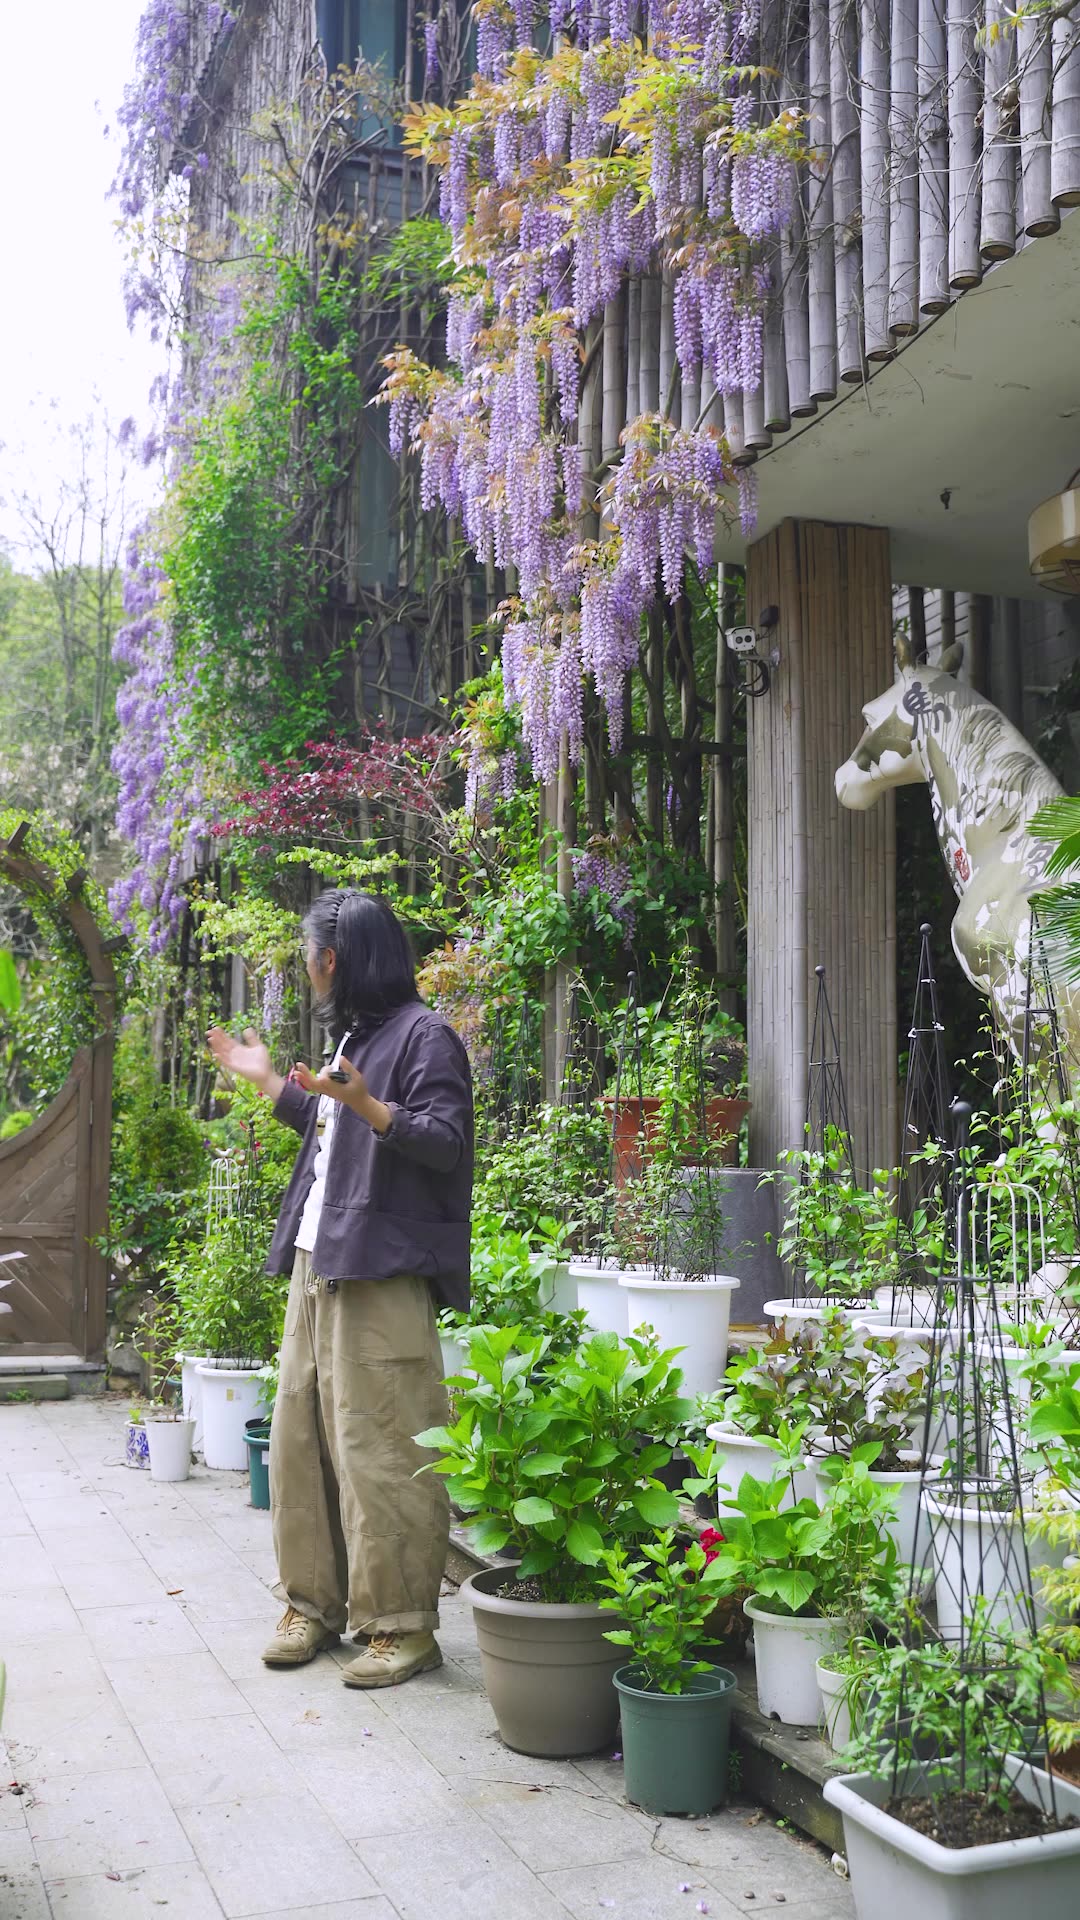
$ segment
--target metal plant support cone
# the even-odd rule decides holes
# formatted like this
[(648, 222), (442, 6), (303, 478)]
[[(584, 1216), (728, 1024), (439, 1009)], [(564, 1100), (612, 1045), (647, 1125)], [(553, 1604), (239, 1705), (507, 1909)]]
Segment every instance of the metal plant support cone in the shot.
[(897, 1208), (897, 1277), (891, 1300), (890, 1319), (893, 1324), (908, 1323), (916, 1317), (916, 1291), (934, 1287), (937, 1276), (926, 1272), (920, 1246), (927, 1228), (938, 1231), (948, 1247), (953, 1216), (951, 1132), (950, 1120), (951, 1090), (931, 941), (933, 927), (924, 922), (920, 929), (920, 954), (911, 1021), (902, 1126)]
[[(994, 1274), (976, 1272), (968, 1135), (971, 1107), (956, 1101), (954, 1162), (956, 1272), (939, 1278), (935, 1334), (931, 1348), (919, 1498), (920, 1527), (907, 1590), (904, 1662), (889, 1736), (893, 1794), (935, 1799), (963, 1790), (982, 1796), (1007, 1794), (1017, 1760), (1043, 1770), (1049, 1749), (1045, 1699), (1033, 1648), (1039, 1619), (1023, 1517), (1032, 1489), (1023, 1473)], [(1036, 1782), (1043, 1811), (1056, 1820), (1053, 1776), (1040, 1770)], [(925, 1710), (928, 1697), (942, 1703), (941, 1720)]]

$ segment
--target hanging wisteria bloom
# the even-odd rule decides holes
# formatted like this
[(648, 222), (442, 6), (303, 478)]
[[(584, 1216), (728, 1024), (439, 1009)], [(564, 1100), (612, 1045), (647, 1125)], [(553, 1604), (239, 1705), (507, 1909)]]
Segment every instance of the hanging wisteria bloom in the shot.
[(635, 929), (635, 913), (627, 898), (632, 887), (632, 869), (625, 857), (615, 856), (603, 848), (592, 847), (571, 853), (575, 893), (585, 899), (594, 891), (599, 895), (612, 915), (622, 925), (624, 945), (629, 949), (632, 945)]
[(457, 516), (477, 556), (516, 575), (517, 605), (503, 635), (504, 693), (518, 707), (535, 777), (553, 780), (565, 748), (576, 763), (583, 743), (583, 676), (592, 677), (616, 746), (623, 726), (625, 677), (639, 661), (643, 617), (658, 593), (680, 595), (688, 560), (703, 570), (714, 564), (717, 521), (753, 525), (754, 482), (733, 466), (716, 419), (715, 396), (757, 391), (762, 383), (763, 309), (773, 295), (765, 255), (790, 216), (798, 116), (763, 107), (746, 71), (754, 59), (759, 0), (646, 0), (646, 41), (628, 0), (479, 0), (475, 11), (480, 79), (458, 105), (417, 110), (408, 141), (439, 169), (442, 213), (471, 292), (451, 297), (446, 335), (448, 372), (426, 366), (402, 348), (388, 361), (392, 443), (420, 451), (422, 504)]

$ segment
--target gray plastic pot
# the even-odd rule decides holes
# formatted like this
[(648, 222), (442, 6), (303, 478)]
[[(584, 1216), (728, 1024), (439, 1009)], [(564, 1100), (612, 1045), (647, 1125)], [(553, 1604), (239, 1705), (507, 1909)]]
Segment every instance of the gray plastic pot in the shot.
[(538, 1757), (571, 1757), (595, 1752), (613, 1742), (620, 1712), (612, 1677), (626, 1654), (603, 1637), (620, 1623), (615, 1615), (595, 1604), (555, 1604), (505, 1599), (496, 1591), (514, 1577), (513, 1566), (482, 1570), (463, 1583), (462, 1592), (472, 1604), (485, 1686), (503, 1741), (515, 1751)]
[[(824, 1782), (824, 1799), (840, 1810), (857, 1920), (882, 1920), (889, 1915), (918, 1915), (918, 1920), (1015, 1920), (1022, 1914), (1037, 1920), (1075, 1920), (1080, 1904), (1080, 1828), (1036, 1838), (958, 1849), (946, 1848), (882, 1811), (891, 1793), (891, 1781), (866, 1774), (836, 1776)], [(1018, 1760), (1009, 1762), (1014, 1783), (1027, 1800), (1048, 1805), (1049, 1776)], [(1058, 1816), (1080, 1815), (1080, 1790), (1055, 1777), (1053, 1788)]]

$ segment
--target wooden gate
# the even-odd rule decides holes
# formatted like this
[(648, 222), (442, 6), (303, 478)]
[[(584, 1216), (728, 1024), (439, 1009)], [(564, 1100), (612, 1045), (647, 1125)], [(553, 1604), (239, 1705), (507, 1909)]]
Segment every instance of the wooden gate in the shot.
[[(94, 1360), (103, 1357), (106, 1331), (107, 1261), (94, 1242), (107, 1231), (116, 983), (112, 953), (121, 942), (105, 939), (82, 896), (86, 873), (74, 873), (62, 888), (47, 867), (22, 851), (30, 829), (25, 822), (0, 849), (0, 877), (29, 894), (49, 895), (55, 911), (67, 921), (85, 952), (100, 1027), (93, 1044), (76, 1053), (66, 1082), (44, 1112), (25, 1131), (0, 1146), (0, 1276), (12, 1278), (2, 1297), (13, 1311), (0, 1319), (0, 1356), (72, 1356)], [(5, 1267), (4, 1257), (15, 1253), (25, 1256)]]

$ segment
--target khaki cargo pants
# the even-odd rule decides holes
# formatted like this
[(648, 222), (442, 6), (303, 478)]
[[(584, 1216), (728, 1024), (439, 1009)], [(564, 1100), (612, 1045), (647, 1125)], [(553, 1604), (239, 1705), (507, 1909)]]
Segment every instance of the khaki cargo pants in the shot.
[(297, 1251), (291, 1279), (269, 1451), (272, 1525), (280, 1582), (277, 1593), (300, 1612), (341, 1633), (408, 1632), (435, 1629), (449, 1533), (449, 1503), (444, 1481), (432, 1472), (413, 1477), (429, 1455), (415, 1445), (412, 1435), (447, 1420), (447, 1405), (429, 1283), (417, 1278), (342, 1281), (333, 1291), (312, 1276), (310, 1255)]

